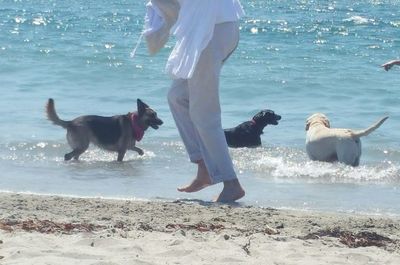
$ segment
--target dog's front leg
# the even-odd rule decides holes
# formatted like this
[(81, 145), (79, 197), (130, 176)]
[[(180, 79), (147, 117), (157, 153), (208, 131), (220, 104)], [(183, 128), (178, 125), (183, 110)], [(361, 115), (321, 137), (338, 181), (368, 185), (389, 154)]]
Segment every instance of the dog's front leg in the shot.
[(126, 152), (126, 150), (121, 150), (119, 151), (118, 152), (118, 156), (117, 160), (118, 162), (122, 162), (125, 154)]
[(132, 150), (135, 151), (141, 156), (145, 153), (144, 152), (142, 149), (135, 146), (134, 147), (133, 145)]

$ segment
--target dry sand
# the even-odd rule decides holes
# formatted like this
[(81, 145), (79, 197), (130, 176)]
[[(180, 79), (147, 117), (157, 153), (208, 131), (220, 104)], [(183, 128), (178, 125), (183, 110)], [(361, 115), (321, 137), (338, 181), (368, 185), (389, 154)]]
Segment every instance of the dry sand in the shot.
[(91, 199), (0, 193), (0, 264), (98, 265), (131, 264), (283, 264), (363, 264), (396, 265), (400, 264), (400, 219), (396, 218), (329, 213), (278, 210), (269, 208), (245, 207), (185, 201), (167, 202)]

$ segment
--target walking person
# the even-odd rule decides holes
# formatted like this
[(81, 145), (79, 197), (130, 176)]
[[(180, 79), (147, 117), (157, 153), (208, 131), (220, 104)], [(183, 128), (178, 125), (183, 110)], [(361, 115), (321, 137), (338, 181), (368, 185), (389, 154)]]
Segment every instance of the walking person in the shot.
[[(192, 182), (188, 185), (177, 189), (182, 192), (196, 192), (210, 185), (222, 182), (224, 187), (215, 201), (222, 202), (233, 202), (243, 197), (245, 193), (236, 175), (228, 149), (221, 122), (221, 110), (219, 96), (219, 81), (221, 69), (224, 63), (237, 47), (239, 39), (239, 31), (238, 20), (244, 13), (239, 0), (176, 0), (179, 4), (179, 12), (171, 32), (175, 35), (177, 42), (168, 60), (166, 70), (174, 80), (168, 94), (168, 103), (179, 132), (188, 154), (190, 161), (197, 166), (197, 174)], [(164, 20), (170, 24), (171, 19), (167, 16), (172, 12), (164, 12)], [(154, 1), (155, 5), (163, 1)], [(159, 6), (162, 11), (167, 9)]]

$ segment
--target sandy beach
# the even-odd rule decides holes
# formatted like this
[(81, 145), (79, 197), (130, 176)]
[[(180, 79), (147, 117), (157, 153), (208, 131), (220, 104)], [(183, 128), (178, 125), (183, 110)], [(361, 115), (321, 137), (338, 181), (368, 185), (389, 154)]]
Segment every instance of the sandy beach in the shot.
[(0, 264), (87, 264), (96, 265), (133, 264), (339, 264), (400, 264), (400, 218), (379, 217), (344, 214), (278, 210), (270, 208), (249, 207), (215, 204), (196, 201), (176, 201), (172, 202), (116, 200), (77, 198), (6, 193), (0, 193)]

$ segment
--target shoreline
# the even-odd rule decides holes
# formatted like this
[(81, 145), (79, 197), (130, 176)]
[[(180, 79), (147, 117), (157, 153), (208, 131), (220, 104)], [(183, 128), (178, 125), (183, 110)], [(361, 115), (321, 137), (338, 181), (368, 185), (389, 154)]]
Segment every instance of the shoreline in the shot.
[(177, 201), (171, 202), (67, 197), (10, 193), (0, 193), (0, 264), (7, 264), (79, 264), (125, 264), (129, 261), (133, 264), (222, 264), (230, 263), (261, 264), (400, 264), (400, 218), (395, 217), (287, 210), (281, 210), (251, 206), (240, 206), (194, 201)]
[[(85, 195), (62, 193), (43, 193), (27, 191), (20, 191), (0, 190), (0, 199), (2, 194), (41, 197), (58, 197), (68, 199), (78, 199), (97, 200), (101, 200), (113, 202), (126, 201), (142, 203), (148, 202), (165, 203), (185, 202), (188, 204), (213, 205), (219, 205), (210, 200), (204, 200), (196, 197), (190, 198), (183, 198), (153, 197), (153, 198), (121, 196), (122, 197), (114, 196)], [(346, 210), (332, 209), (328, 210), (325, 208), (300, 208), (285, 206), (273, 206), (264, 205), (267, 203), (253, 202), (246, 202), (241, 201), (231, 204), (225, 204), (234, 207), (246, 208), (244, 207), (259, 208), (261, 209), (266, 208), (272, 208), (278, 211), (286, 211), (322, 214), (335, 214), (344, 215), (365, 216), (379, 218), (385, 218), (400, 219), (400, 213), (394, 212), (372, 211), (374, 212), (355, 210)]]

